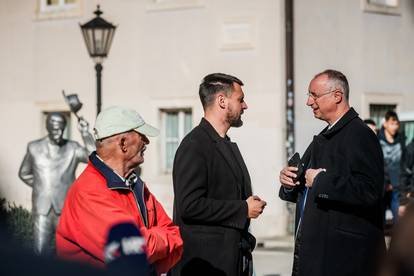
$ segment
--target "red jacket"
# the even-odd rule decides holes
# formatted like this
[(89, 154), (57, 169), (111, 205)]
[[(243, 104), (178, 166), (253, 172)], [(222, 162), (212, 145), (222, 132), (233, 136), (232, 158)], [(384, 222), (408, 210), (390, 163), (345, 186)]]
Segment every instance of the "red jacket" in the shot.
[(122, 182), (116, 180), (116, 175), (101, 161), (97, 159), (93, 153), (90, 158), (91, 161), (83, 172), (74, 183), (68, 192), (56, 232), (56, 247), (58, 256), (65, 259), (83, 261), (97, 266), (104, 267), (104, 248), (108, 232), (113, 225), (122, 222), (132, 222), (139, 228), (147, 243), (147, 254), (149, 262), (154, 264), (158, 273), (166, 272), (181, 259), (183, 244), (178, 227), (174, 225), (160, 204), (144, 185), (143, 193), (147, 214), (148, 226), (146, 227), (133, 192)]

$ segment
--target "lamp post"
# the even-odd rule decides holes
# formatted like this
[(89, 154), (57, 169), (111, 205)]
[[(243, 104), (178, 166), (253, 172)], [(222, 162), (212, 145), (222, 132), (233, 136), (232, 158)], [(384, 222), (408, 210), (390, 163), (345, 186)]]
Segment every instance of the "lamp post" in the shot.
[(101, 85), (102, 71), (103, 67), (102, 64), (103, 60), (107, 57), (112, 41), (115, 31), (116, 27), (101, 17), (102, 12), (98, 4), (97, 9), (94, 13), (96, 17), (84, 24), (80, 24), (80, 26), (87, 49), (90, 56), (95, 62), (95, 66), (97, 82), (97, 115), (100, 112), (102, 103), (101, 94)]

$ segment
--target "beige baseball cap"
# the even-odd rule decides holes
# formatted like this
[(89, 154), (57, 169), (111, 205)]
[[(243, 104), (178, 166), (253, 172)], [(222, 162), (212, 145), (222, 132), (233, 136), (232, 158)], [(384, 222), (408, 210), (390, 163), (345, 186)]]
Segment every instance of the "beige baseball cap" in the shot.
[(94, 130), (94, 135), (96, 140), (102, 139), (118, 134), (132, 130), (136, 131), (147, 136), (152, 137), (159, 135), (159, 130), (156, 128), (146, 123), (137, 111), (123, 107), (117, 106), (113, 106), (105, 109), (99, 113), (96, 119)]

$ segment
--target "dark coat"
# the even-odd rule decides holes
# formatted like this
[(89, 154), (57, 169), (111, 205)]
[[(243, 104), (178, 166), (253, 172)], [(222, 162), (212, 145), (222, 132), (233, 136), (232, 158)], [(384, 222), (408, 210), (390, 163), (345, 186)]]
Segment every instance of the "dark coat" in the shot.
[(412, 201), (414, 197), (414, 138), (407, 146), (403, 156), (402, 163), (401, 179), (400, 192), (401, 204), (405, 204)]
[(184, 248), (182, 260), (173, 270), (173, 275), (240, 275), (241, 265), (240, 261), (241, 257), (240, 244), (242, 234), (249, 227), (248, 208), (245, 199), (252, 194), (249, 174), (242, 157), (236, 144), (225, 138), (220, 137), (207, 120), (202, 119), (201, 123), (196, 127), (184, 138), (177, 151), (174, 162), (173, 173), (174, 195), (174, 222), (179, 226), (184, 243)]
[(401, 181), (400, 180), (401, 171), (403, 163), (405, 150), (405, 138), (401, 133), (396, 133), (393, 143), (388, 142), (385, 135), (385, 130), (383, 126), (378, 133), (378, 137), (380, 144), (382, 148), (384, 159), (384, 186), (391, 184), (394, 190), (398, 190)]
[[(313, 187), (309, 189), (300, 228), (301, 232), (300, 243), (298, 252), (297, 275), (324, 276), (340, 275), (363, 276), (374, 275), (385, 248), (383, 232), (383, 158), (381, 148), (376, 136), (363, 122), (352, 108), (330, 129), (326, 128), (315, 137), (302, 158), (305, 168), (325, 168), (327, 172), (321, 172), (314, 180)], [(305, 189), (305, 180), (303, 174), (299, 185), (290, 192), (281, 187), (279, 195), (282, 199), (297, 203), (296, 214), (296, 228), (297, 230), (302, 200)]]

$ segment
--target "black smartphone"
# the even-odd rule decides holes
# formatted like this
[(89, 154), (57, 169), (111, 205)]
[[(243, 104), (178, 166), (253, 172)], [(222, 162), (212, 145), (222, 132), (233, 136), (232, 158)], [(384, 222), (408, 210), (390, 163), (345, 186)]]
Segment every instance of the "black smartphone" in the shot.
[(304, 166), (301, 160), (300, 155), (297, 151), (288, 161), (288, 166), (293, 167), (297, 167), (298, 169), (298, 171), (296, 173), (297, 177), (293, 180), (296, 182), (299, 179), (302, 174), (304, 170)]

